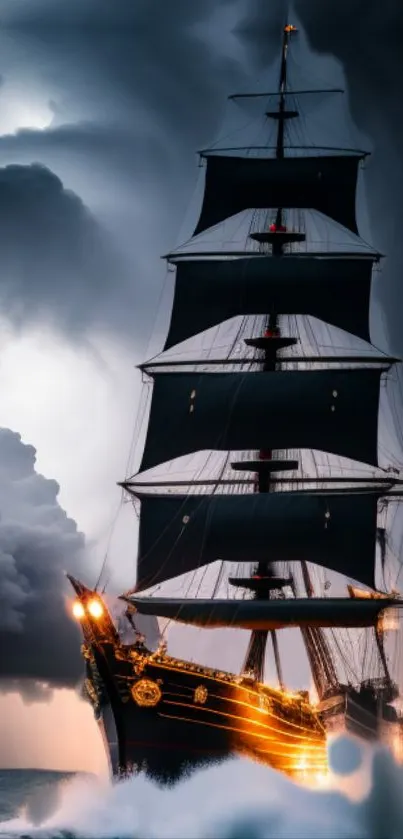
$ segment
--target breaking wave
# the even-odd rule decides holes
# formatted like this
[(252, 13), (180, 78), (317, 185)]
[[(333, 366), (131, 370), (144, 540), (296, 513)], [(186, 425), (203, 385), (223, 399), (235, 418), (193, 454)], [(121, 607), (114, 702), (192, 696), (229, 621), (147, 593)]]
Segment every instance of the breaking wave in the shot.
[(235, 759), (226, 764), (201, 771), (171, 789), (162, 789), (141, 776), (112, 785), (101, 779), (77, 776), (60, 787), (58, 802), (50, 802), (48, 789), (15, 819), (0, 824), (0, 837), (34, 839), (157, 839), (281, 839), (399, 839), (403, 834), (403, 771), (388, 752), (382, 751), (357, 759), (357, 750), (344, 738), (334, 744), (332, 757), (332, 789), (310, 790), (294, 783), (263, 766)]

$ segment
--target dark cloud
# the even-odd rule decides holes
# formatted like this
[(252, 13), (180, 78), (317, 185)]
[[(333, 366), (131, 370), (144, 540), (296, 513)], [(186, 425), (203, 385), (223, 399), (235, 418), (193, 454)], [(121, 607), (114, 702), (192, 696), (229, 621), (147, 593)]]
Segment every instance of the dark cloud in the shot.
[[(145, 335), (160, 292), (165, 267), (158, 255), (167, 251), (176, 240), (197, 175), (195, 150), (207, 144), (218, 128), (228, 92), (232, 90), (241, 72), (237, 62), (228, 57), (225, 47), (231, 33), (222, 29), (223, 37), (212, 41), (209, 35), (220, 27), (220, 15), (234, 6), (234, 0), (218, 3), (214, 0), (176, 0), (168, 5), (157, 0), (111, 4), (106, 0), (25, 3), (20, 1), (2, 4), (3, 31), (15, 41), (15, 56), (20, 49), (21, 61), (11, 59), (4, 73), (22, 79), (29, 74), (48, 95), (55, 120), (46, 131), (21, 131), (12, 136), (0, 138), (1, 161), (27, 163), (36, 160), (49, 167), (86, 202), (113, 235), (117, 251), (130, 269), (130, 276), (119, 264), (110, 279), (112, 292), (105, 300), (104, 315), (117, 334), (122, 330), (121, 310), (131, 317), (129, 329), (139, 343)], [(63, 303), (74, 309), (77, 281), (62, 293)], [(62, 286), (52, 288), (55, 299)], [(103, 297), (96, 303), (100, 312)], [(93, 284), (89, 283), (89, 294), (93, 294)], [(32, 281), (32, 297), (36, 286)]]
[[(114, 310), (113, 327), (129, 331), (131, 325), (130, 315), (135, 302), (131, 299), (130, 278), (112, 246), (110, 238), (78, 197), (72, 191), (66, 190), (58, 177), (48, 169), (39, 165), (26, 166), (10, 165), (0, 170), (0, 304), (3, 313), (19, 327), (42, 320), (53, 323), (70, 335), (82, 335), (90, 325), (109, 329), (111, 325), (110, 308)], [(116, 295), (116, 286), (122, 291)]]
[(229, 60), (225, 48), (231, 33), (223, 31), (218, 43), (211, 43), (205, 25), (216, 20), (215, 15), (234, 4), (234, 0), (225, 0), (219, 4), (214, 0), (175, 0), (170, 5), (153, 0), (109, 4), (108, 0), (66, 3), (47, 0), (33, 4), (21, 2), (5, 4), (2, 10), (4, 29), (12, 32), (15, 39), (21, 38), (25, 46), (25, 63), (20, 69), (22, 74), (32, 60), (33, 73), (57, 92), (57, 98), (52, 96), (52, 108), (58, 117), (71, 106), (77, 109), (80, 103), (89, 120), (109, 124), (112, 117), (119, 117), (121, 125), (130, 125), (135, 138), (143, 137), (151, 125), (157, 143), (172, 155), (188, 144), (189, 136), (210, 140), (231, 81), (238, 71), (234, 62)]
[(249, 0), (236, 26), (236, 32), (249, 48), (252, 61), (254, 64), (264, 68), (278, 57), (279, 59), (281, 44), (281, 33), (286, 17), (286, 4), (281, 0), (275, 0), (269, 6), (261, 0)]
[(70, 592), (63, 572), (81, 573), (84, 562), (84, 538), (77, 530), (75, 522), (68, 518), (57, 501), (59, 486), (55, 481), (46, 479), (35, 471), (35, 448), (22, 444), (20, 435), (6, 429), (0, 430), (0, 688), (7, 689), (17, 686), (32, 698), (49, 698), (49, 687), (75, 685), (81, 673), (78, 629), (68, 614), (65, 595)]
[(14, 154), (20, 151), (44, 157), (51, 155), (70, 156), (74, 159), (81, 155), (87, 160), (92, 155), (92, 163), (97, 169), (105, 165), (105, 159), (109, 160), (110, 167), (126, 175), (129, 171), (138, 178), (147, 177), (146, 165), (148, 158), (152, 158), (159, 175), (163, 172), (168, 156), (154, 135), (150, 133), (141, 138), (133, 138), (129, 132), (118, 124), (99, 124), (88, 122), (81, 122), (74, 124), (65, 124), (45, 130), (21, 129), (16, 135), (0, 137), (0, 146), (4, 154)]
[(331, 0), (324, 5), (316, 0), (298, 0), (296, 7), (306, 28), (312, 47), (318, 51), (332, 53), (342, 62), (347, 78), (351, 113), (359, 127), (371, 136), (374, 144), (373, 157), (367, 168), (367, 190), (373, 235), (377, 245), (387, 256), (379, 293), (387, 314), (389, 330), (394, 347), (402, 355), (403, 343), (400, 312), (402, 303), (401, 268), (403, 260), (403, 240), (400, 232), (403, 219), (403, 114), (398, 104), (401, 98), (401, 80), (403, 76), (403, 5), (395, 0), (389, 0), (364, 3), (360, 0)]
[[(136, 307), (133, 311), (133, 332), (138, 336), (145, 332), (159, 294), (164, 268), (154, 255), (167, 251), (177, 236), (195, 176), (194, 150), (210, 142), (221, 123), (226, 95), (258, 69), (261, 77), (279, 52), (285, 4), (280, 0), (270, 3), (263, 1), (176, 0), (168, 5), (157, 0), (127, 0), (112, 5), (108, 0), (73, 0), (68, 4), (55, 0), (8, 0), (2, 6), (3, 29), (24, 47), (23, 59), (13, 73), (33, 72), (42, 88), (51, 90), (54, 126), (45, 131), (25, 131), (0, 141), (1, 159), (38, 160), (48, 165), (92, 205), (84, 183), (90, 178), (96, 186), (95, 210), (105, 217), (129, 263)], [(391, 0), (382, 4), (357, 0), (296, 0), (295, 9), (314, 50), (335, 55), (345, 67), (351, 112), (359, 127), (374, 140), (374, 154), (366, 172), (374, 245), (389, 255), (378, 290), (389, 313), (389, 327), (395, 349), (401, 349), (400, 324), (396, 311), (399, 265), (403, 255), (399, 230), (402, 214), (403, 175), (401, 158), (402, 118), (398, 105), (402, 58), (402, 5)], [(232, 28), (246, 48), (246, 65), (227, 57)], [(117, 297), (128, 290), (119, 270), (113, 282)], [(120, 318), (108, 299), (108, 318), (121, 329)]]
[[(28, 0), (4, 0), (2, 10), (4, 24), (21, 26), (36, 27), (42, 30), (48, 27), (65, 27), (80, 28), (87, 25), (91, 32), (112, 27), (117, 32), (127, 32), (128, 28), (144, 26), (164, 31), (164, 25), (171, 29), (203, 20), (217, 8), (217, 0), (197, 0), (193, 3), (188, 3), (188, 0), (174, 0), (169, 4), (160, 4), (158, 0), (138, 0), (134, 3), (130, 0), (120, 0), (119, 5), (114, 7), (108, 0), (70, 0), (69, 4), (65, 4), (59, 0), (36, 0), (35, 5)], [(234, 0), (221, 0), (222, 6)]]

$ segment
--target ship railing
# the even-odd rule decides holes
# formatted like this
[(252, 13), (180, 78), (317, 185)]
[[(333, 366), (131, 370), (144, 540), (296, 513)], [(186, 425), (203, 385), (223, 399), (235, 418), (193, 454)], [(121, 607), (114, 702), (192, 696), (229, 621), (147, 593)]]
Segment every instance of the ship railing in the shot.
[(148, 663), (162, 664), (183, 671), (208, 676), (208, 677), (243, 687), (251, 686), (257, 694), (264, 693), (271, 696), (276, 693), (279, 699), (292, 702), (297, 702), (303, 705), (309, 704), (309, 692), (305, 691), (292, 692), (279, 688), (261, 683), (244, 674), (237, 676), (226, 671), (211, 668), (202, 665), (198, 665), (188, 661), (171, 657), (163, 650), (158, 650), (150, 654), (140, 652), (137, 645), (133, 644), (134, 645), (122, 647), (120, 651), (122, 656), (126, 659), (131, 659), (136, 663), (144, 666)]

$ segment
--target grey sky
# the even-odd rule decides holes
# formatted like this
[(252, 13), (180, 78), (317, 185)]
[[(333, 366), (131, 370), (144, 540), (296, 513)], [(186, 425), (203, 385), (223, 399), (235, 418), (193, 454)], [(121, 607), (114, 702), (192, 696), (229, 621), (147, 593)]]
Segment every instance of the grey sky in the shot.
[[(107, 301), (108, 316), (121, 329), (121, 312), (131, 308), (139, 342), (145, 319), (158, 294), (164, 269), (159, 257), (175, 240), (197, 173), (195, 151), (215, 134), (227, 95), (243, 72), (236, 62), (220, 54), (220, 45), (209, 48), (208, 32), (197, 29), (214, 13), (215, 2), (178, 3), (174, 14), (164, 3), (122, 3), (113, 13), (109, 3), (69, 4), (68, 8), (51, 2), (34, 9), (28, 4), (6, 5), (2, 15), (6, 23), (4, 85), (12, 78), (29, 78), (36, 95), (50, 102), (54, 120), (47, 130), (28, 130), (0, 139), (0, 163), (40, 161), (61, 177), (64, 186), (75, 191), (112, 233), (122, 259), (110, 281), (116, 293), (114, 306)], [(55, 12), (60, 8), (61, 20)]]

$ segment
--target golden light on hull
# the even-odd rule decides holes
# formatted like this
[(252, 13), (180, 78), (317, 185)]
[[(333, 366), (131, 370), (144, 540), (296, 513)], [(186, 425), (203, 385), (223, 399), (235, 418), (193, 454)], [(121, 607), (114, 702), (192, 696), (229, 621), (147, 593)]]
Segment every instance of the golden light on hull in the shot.
[(235, 691), (234, 698), (238, 710), (242, 749), (250, 758), (269, 765), (287, 774), (304, 785), (324, 787), (328, 777), (328, 764), (325, 732), (320, 724), (312, 707), (301, 695), (285, 691), (266, 691), (263, 685), (259, 691), (251, 690), (249, 696)]

